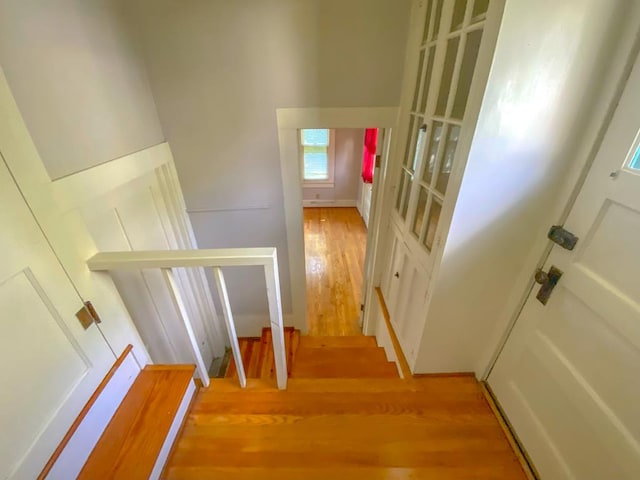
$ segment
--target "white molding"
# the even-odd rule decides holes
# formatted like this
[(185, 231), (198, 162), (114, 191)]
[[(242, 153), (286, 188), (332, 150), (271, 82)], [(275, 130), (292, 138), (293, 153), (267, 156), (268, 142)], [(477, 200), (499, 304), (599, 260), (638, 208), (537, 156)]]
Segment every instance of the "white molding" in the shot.
[(66, 445), (47, 476), (47, 480), (64, 480), (77, 477), (95, 446), (140, 372), (140, 368), (135, 359), (133, 353), (130, 352), (111, 378), (86, 414)]
[(63, 177), (52, 182), (52, 192), (60, 208), (65, 211), (84, 205), (96, 197), (107, 193), (135, 179), (153, 171), (172, 160), (170, 149), (167, 143), (163, 143), (107, 162), (71, 175)]
[(391, 127), (396, 126), (398, 118), (398, 107), (392, 106), (390, 107), (358, 107), (336, 108), (281, 108), (276, 110), (278, 126), (279, 129), (324, 128), (334, 129), (339, 128), (358, 128)]
[(292, 313), (291, 318), (292, 324), (304, 334), (308, 329), (306, 318), (306, 276), (304, 250), (303, 219), (303, 201), (300, 166), (298, 158), (298, 128), (394, 128), (398, 123), (399, 107), (389, 107), (323, 108), (286, 108), (276, 109), (281, 171), (289, 261)]
[(273, 246), (268, 248), (202, 249), (178, 250), (100, 252), (86, 261), (88, 266), (92, 271), (124, 269), (133, 270), (152, 268), (215, 267), (270, 265), (276, 261), (276, 250)]
[(149, 478), (151, 480), (159, 479), (170, 454), (171, 450), (186, 416), (192, 400), (196, 392), (195, 382), (191, 380), (184, 395), (173, 421), (164, 443)]
[(357, 200), (326, 200), (314, 199), (306, 200), (306, 198), (303, 202), (303, 207), (357, 207)]

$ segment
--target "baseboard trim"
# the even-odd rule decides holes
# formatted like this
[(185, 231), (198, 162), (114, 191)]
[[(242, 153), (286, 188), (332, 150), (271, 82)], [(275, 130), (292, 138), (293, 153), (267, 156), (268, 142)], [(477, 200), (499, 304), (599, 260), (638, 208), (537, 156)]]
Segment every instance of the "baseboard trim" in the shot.
[(303, 207), (357, 207), (357, 200), (326, 200), (313, 199), (309, 200), (303, 200)]
[(500, 408), (497, 404), (489, 387), (485, 381), (479, 382), (486, 401), (493, 412), (506, 438), (518, 460), (528, 480), (539, 480), (539, 477), (536, 473), (531, 463), (528, 459), (526, 454), (514, 436), (512, 431), (505, 418)]
[(375, 287), (375, 290), (386, 326), (393, 345), (400, 370), (404, 379), (411, 379), (413, 376), (411, 370), (395, 332), (391, 323), (390, 316), (383, 294), (380, 287)]
[[(81, 469), (84, 463), (77, 458), (74, 452), (82, 443), (88, 456), (99, 439), (101, 434), (96, 427), (106, 428), (113, 415), (135, 379), (132, 372), (127, 374), (126, 369), (123, 365), (131, 353), (133, 347), (130, 343), (114, 363), (76, 418), (37, 478), (43, 480), (50, 475), (55, 476), (63, 472), (70, 474), (68, 469), (72, 467)], [(134, 361), (135, 367), (139, 373), (139, 368)], [(92, 443), (91, 448), (87, 449), (88, 443)]]
[(160, 478), (173, 451), (173, 447), (182, 431), (186, 418), (191, 407), (196, 393), (198, 389), (194, 381), (195, 380), (191, 380), (176, 414), (161, 450), (158, 455), (155, 466), (149, 478), (154, 480)]

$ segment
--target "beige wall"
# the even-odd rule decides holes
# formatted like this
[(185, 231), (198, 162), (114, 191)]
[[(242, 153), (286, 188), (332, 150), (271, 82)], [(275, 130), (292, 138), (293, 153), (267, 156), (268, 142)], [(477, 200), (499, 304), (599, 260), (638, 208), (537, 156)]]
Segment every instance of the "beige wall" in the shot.
[(352, 201), (354, 207), (358, 197), (359, 187), (361, 176), (362, 159), (363, 155), (364, 129), (335, 129), (335, 157), (334, 186), (330, 188), (316, 188), (303, 186), (303, 200), (332, 201)]
[(123, 29), (120, 14), (112, 0), (0, 0), (0, 63), (27, 126), (51, 178), (57, 178), (139, 150), (163, 141), (163, 136), (145, 70), (136, 54), (129, 37)]
[[(142, 47), (162, 125), (173, 152), (198, 242), (200, 247), (274, 246), (278, 248), (284, 309), (290, 310), (289, 273), (275, 109), (283, 107), (393, 106), (399, 104), (410, 0), (262, 0), (240, 1), (208, 0), (135, 0), (123, 2), (128, 8), (131, 31), (135, 31)], [(233, 307), (246, 315), (266, 313), (266, 298), (262, 276), (229, 271), (228, 280)]]

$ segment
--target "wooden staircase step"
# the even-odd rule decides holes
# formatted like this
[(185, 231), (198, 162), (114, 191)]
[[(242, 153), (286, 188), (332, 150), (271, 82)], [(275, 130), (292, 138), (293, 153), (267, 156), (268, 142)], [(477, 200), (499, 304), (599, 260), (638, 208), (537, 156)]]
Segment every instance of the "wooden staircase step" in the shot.
[[(287, 392), (330, 393), (368, 393), (391, 392), (419, 392), (432, 398), (459, 398), (465, 395), (472, 394), (477, 396), (478, 388), (476, 379), (472, 376), (466, 377), (426, 377), (414, 380), (405, 380), (397, 378), (371, 378), (364, 381), (352, 378), (290, 378), (287, 385)], [(246, 388), (241, 388), (236, 379), (219, 378), (212, 379), (210, 388), (219, 394), (226, 393), (234, 393), (241, 394), (260, 391), (271, 392), (279, 392), (274, 381), (259, 379), (248, 379)]]
[[(270, 327), (263, 328), (261, 337), (247, 337), (239, 338), (239, 344), (247, 378), (275, 379), (276, 375), (273, 349), (272, 332)], [(290, 327), (284, 327), (285, 346), (287, 358), (287, 368), (289, 375), (293, 365), (300, 338), (300, 331)], [(224, 378), (232, 378), (237, 380), (237, 370), (235, 362), (232, 358)]]
[(522, 480), (526, 478), (495, 416), (486, 401), (479, 384), (472, 376), (430, 377), (406, 380), (386, 378), (354, 379), (291, 378), (286, 391), (278, 391), (271, 381), (251, 379), (244, 390), (230, 379), (215, 379), (209, 389), (201, 392), (190, 414), (181, 439), (166, 470), (166, 480), (190, 480), (212, 478), (241, 479), (384, 479), (417, 478), (445, 480), (469, 480), (483, 478), (501, 480)]
[(195, 367), (190, 365), (152, 365), (144, 368), (137, 377), (88, 459), (78, 478), (87, 480), (99, 478), (122, 479), (148, 479), (155, 471), (160, 453), (167, 448), (166, 441), (170, 430), (175, 427), (174, 421), (192, 384), (192, 379)]
[(375, 336), (367, 336), (361, 335), (359, 336), (302, 336), (300, 339), (300, 347), (316, 348), (353, 347), (378, 347)]
[(291, 378), (399, 378), (396, 365), (392, 362), (388, 362), (383, 349), (378, 347), (366, 347), (302, 348), (298, 350), (291, 374)]

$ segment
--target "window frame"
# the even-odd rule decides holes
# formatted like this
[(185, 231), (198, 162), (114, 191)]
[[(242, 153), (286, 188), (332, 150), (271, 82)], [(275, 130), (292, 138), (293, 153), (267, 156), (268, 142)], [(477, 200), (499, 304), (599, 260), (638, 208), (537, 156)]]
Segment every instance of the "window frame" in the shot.
[[(298, 129), (298, 154), (300, 166), (300, 174), (303, 187), (324, 188), (334, 188), (335, 184), (335, 129), (310, 128)], [(329, 143), (327, 147), (327, 162), (328, 178), (319, 180), (305, 179), (304, 158), (303, 154), (304, 148), (302, 141), (302, 130), (329, 130)]]

